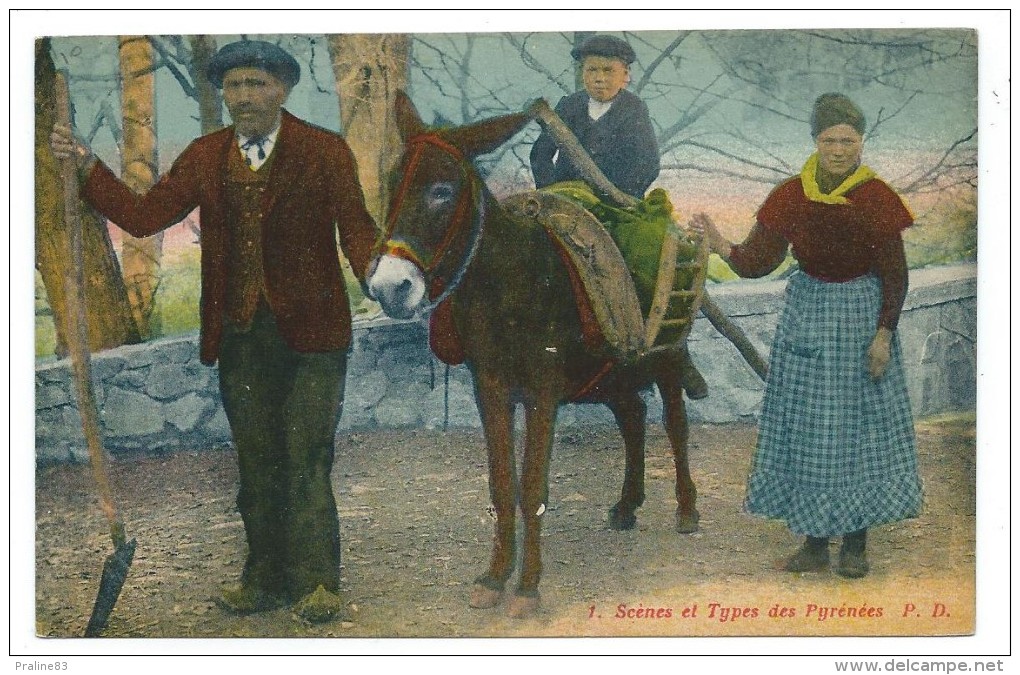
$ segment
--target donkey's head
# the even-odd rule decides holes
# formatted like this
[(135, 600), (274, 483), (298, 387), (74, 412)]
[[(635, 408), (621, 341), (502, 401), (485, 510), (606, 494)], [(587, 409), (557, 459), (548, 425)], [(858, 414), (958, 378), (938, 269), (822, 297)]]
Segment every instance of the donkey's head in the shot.
[(493, 151), (521, 129), (530, 119), (526, 114), (512, 114), (461, 127), (430, 130), (424, 125), (409, 98), (399, 91), (396, 101), (396, 119), (405, 150), (396, 170), (395, 185), (377, 261), (368, 280), (368, 289), (389, 316), (406, 319), (427, 312), (453, 291), (471, 263), (484, 229), (486, 190), (472, 163), (474, 157)]

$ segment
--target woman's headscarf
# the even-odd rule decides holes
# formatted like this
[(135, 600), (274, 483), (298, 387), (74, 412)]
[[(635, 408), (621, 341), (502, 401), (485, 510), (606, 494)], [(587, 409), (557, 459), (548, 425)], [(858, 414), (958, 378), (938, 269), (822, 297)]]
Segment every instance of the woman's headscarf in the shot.
[(845, 95), (837, 93), (826, 93), (818, 97), (813, 106), (811, 117), (811, 130), (812, 138), (817, 138), (820, 133), (829, 128), (841, 124), (846, 124), (850, 126), (863, 136), (866, 125), (865, 116), (859, 107)]

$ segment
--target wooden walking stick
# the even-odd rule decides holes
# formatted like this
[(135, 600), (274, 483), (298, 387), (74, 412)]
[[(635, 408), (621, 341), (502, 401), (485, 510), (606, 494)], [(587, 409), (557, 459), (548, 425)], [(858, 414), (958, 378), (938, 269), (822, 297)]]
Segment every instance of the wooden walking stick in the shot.
[[(638, 200), (618, 189), (605, 175), (586, 152), (573, 133), (544, 99), (539, 99), (532, 104), (529, 111), (535, 118), (539, 119), (557, 142), (559, 147), (577, 168), (589, 178), (599, 190), (609, 196), (613, 201), (622, 206), (633, 206)], [(711, 299), (705, 289), (698, 300), (700, 309), (716, 330), (731, 342), (748, 364), (763, 381), (767, 378), (768, 363), (757, 351), (747, 336)], [(665, 285), (667, 290), (672, 284), (672, 277), (667, 277)], [(657, 295), (662, 291), (657, 288)]]
[[(65, 279), (66, 311), (66, 333), (83, 430), (102, 509), (110, 525), (111, 535), (115, 551), (106, 558), (96, 600), (85, 633), (86, 638), (101, 635), (124, 584), (136, 547), (135, 539), (127, 540), (125, 527), (116, 509), (107, 470), (107, 457), (103, 446), (99, 423), (99, 416), (92, 381), (84, 291), (84, 259), (77, 170), (74, 156), (59, 161), (63, 188), (65, 222), (71, 248), (71, 267)], [(70, 102), (66, 74), (57, 71), (55, 82), (57, 122), (68, 128), (72, 127)]]

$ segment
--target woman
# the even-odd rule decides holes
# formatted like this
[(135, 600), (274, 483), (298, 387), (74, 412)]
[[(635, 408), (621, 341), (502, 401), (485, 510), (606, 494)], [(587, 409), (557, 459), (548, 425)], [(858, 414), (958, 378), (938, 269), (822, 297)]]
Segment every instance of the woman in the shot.
[(860, 109), (843, 94), (824, 94), (815, 101), (810, 126), (817, 148), (800, 173), (775, 188), (757, 213), (757, 222), (743, 243), (734, 246), (703, 215), (695, 218), (692, 227), (742, 277), (760, 277), (779, 267), (790, 247), (801, 268), (788, 282), (785, 305), (774, 339), (758, 439), (744, 507), (751, 513), (785, 520), (792, 532), (807, 536), (803, 545), (784, 565), (791, 573), (829, 569), (829, 537), (843, 536), (836, 573), (855, 579), (867, 575), (866, 538), (868, 527), (917, 516), (922, 500), (911, 411), (895, 331), (907, 290), (907, 272), (901, 231), (913, 223), (911, 214), (896, 193), (860, 162), (866, 120)]

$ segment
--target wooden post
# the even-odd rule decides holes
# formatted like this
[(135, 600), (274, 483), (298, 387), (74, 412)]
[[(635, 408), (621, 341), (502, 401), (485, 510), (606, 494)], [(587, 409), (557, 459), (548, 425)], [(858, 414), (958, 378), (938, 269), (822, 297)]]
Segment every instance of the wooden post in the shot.
[[(67, 337), (77, 395), (77, 402), (102, 509), (110, 525), (114, 545), (118, 548), (126, 544), (125, 528), (119, 517), (114, 503), (106, 465), (107, 460), (101, 437), (98, 409), (93, 388), (84, 296), (83, 250), (77, 168), (74, 157), (69, 157), (60, 161), (64, 192), (64, 211), (70, 240), (72, 267), (65, 280), (67, 304)], [(55, 80), (57, 119), (61, 125), (71, 127), (70, 101), (65, 73), (57, 71)]]

